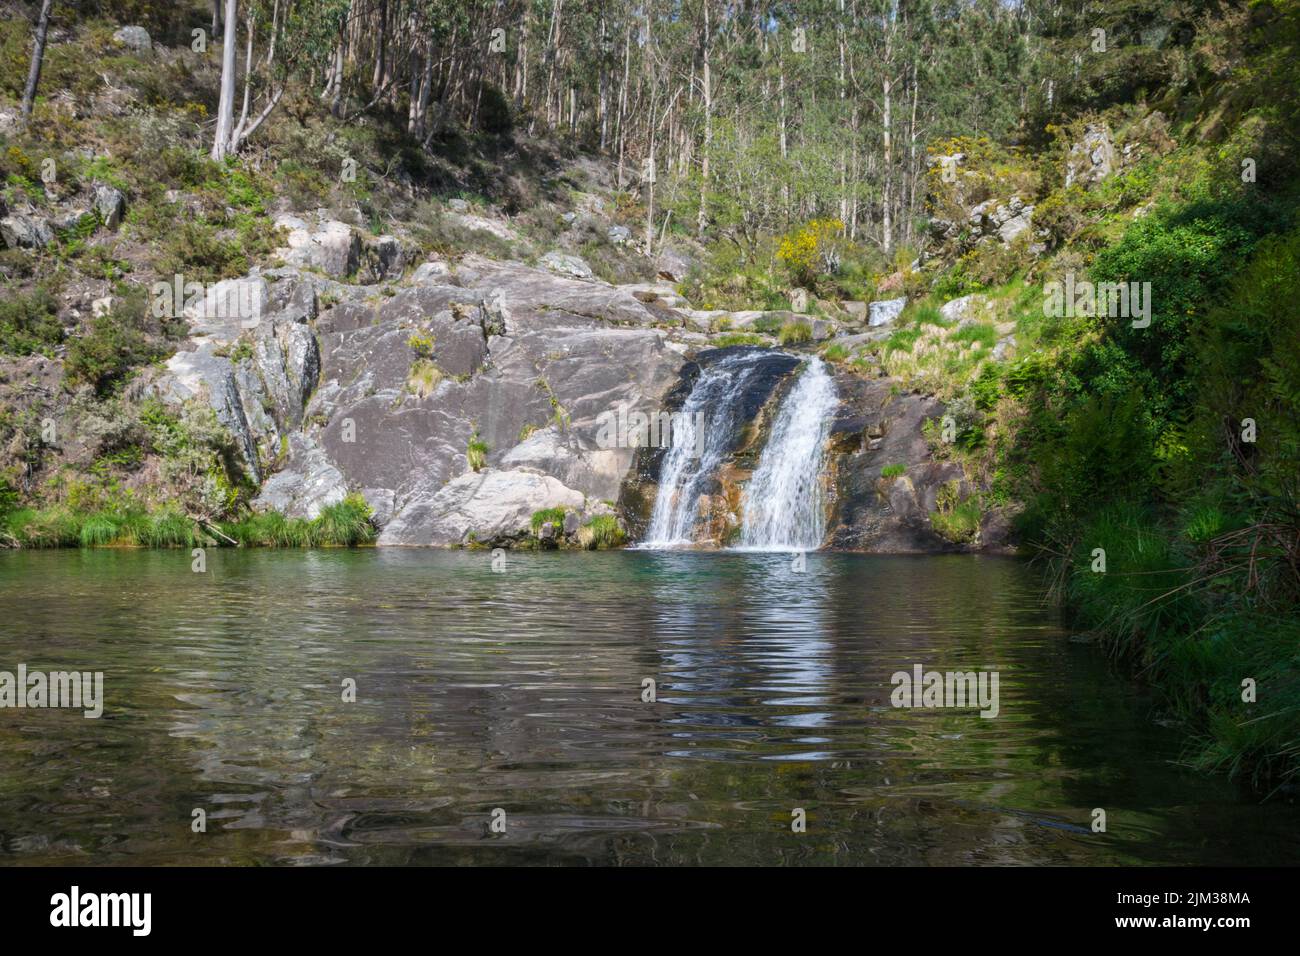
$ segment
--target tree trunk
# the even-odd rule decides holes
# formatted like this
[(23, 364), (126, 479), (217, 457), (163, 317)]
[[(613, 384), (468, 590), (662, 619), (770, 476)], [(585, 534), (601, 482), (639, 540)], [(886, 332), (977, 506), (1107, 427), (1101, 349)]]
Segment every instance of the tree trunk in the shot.
[(226, 0), (220, 93), (215, 134), (211, 155), (211, 159), (220, 161), (230, 152), (233, 129), (237, 61), (236, 38), (237, 22), (237, 0)]
[(27, 82), (25, 87), (21, 105), (21, 113), (24, 126), (28, 121), (32, 113), (35, 96), (43, 63), (43, 59), (52, 5), (52, 0), (43, 0), (38, 20)]

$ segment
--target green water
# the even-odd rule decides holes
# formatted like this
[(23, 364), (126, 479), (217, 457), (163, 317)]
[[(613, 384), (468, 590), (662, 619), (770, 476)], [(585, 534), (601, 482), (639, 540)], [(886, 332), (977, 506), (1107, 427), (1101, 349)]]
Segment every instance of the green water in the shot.
[[(1109, 864), (1285, 863), (1300, 860), (1300, 810), (1283, 804), (1260, 805), (1229, 783), (1179, 769), (1180, 733), (1154, 723), (1154, 704), (1090, 648), (1069, 642), (1026, 566), (1003, 558), (809, 555), (802, 574), (783, 555), (649, 552), (510, 554), (497, 574), (487, 552), (209, 550), (206, 573), (192, 573), (189, 552), (76, 551), (0, 553), (0, 668), (104, 671), (104, 716), (93, 721), (71, 710), (0, 709), (0, 862), (8, 864), (362, 863), (721, 864)], [(1000, 676), (1000, 716), (982, 720), (974, 709), (906, 710), (890, 707), (890, 674), (919, 664), (938, 670), (996, 669)], [(1090, 832), (1093, 808), (1106, 810), (1107, 833)], [(790, 831), (795, 807), (807, 813), (807, 833)], [(657, 702), (641, 701), (643, 679), (657, 681)], [(207, 832), (192, 832), (194, 809), (206, 811)], [(505, 811), (505, 833), (488, 828), (495, 808)], [(356, 681), (357, 701), (342, 700), (347, 678)]]

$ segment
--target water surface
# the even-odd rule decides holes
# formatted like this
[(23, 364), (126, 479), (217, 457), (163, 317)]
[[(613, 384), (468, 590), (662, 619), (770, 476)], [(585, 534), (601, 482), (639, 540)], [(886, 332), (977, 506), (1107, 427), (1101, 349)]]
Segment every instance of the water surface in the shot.
[[(189, 552), (74, 551), (0, 553), (0, 668), (103, 670), (106, 705), (99, 721), (68, 710), (0, 710), (0, 862), (11, 864), (431, 863), (636, 864), (1100, 864), (1288, 863), (1300, 860), (1300, 813), (1291, 805), (1260, 805), (1229, 783), (1179, 769), (1180, 734), (1153, 722), (1154, 704), (1090, 648), (1069, 642), (1023, 563), (973, 556), (897, 558), (809, 553), (801, 573), (787, 555), (719, 552), (511, 553), (498, 574), (489, 553), (374, 549), (351, 551), (209, 550), (206, 574), (192, 573)], [(897, 710), (889, 705), (890, 675), (918, 663), (937, 670), (998, 669), (1002, 712), (991, 721), (970, 710)], [(1094, 807), (1107, 810), (1108, 833), (1089, 832)], [(807, 812), (808, 832), (791, 833), (792, 809)], [(506, 833), (488, 831), (493, 809), (505, 810)], [(207, 833), (191, 832), (193, 809), (207, 811)], [(643, 679), (657, 682), (657, 702), (641, 702)], [(346, 678), (356, 680), (356, 703), (341, 700)]]

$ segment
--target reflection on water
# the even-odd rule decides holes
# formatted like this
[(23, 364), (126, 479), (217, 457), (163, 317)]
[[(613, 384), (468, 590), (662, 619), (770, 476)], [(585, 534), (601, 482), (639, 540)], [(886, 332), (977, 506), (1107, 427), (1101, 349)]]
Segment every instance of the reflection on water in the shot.
[[(0, 554), (0, 668), (104, 670), (105, 716), (96, 722), (71, 711), (0, 710), (0, 863), (576, 863), (953, 864), (1282, 863), (1300, 860), (1300, 816), (1292, 806), (1258, 806), (1228, 783), (1180, 771), (1177, 733), (1152, 724), (1150, 703), (1087, 648), (1068, 643), (1023, 564), (979, 557), (890, 558), (810, 553), (801, 572), (782, 554), (667, 552), (509, 554), (505, 573), (493, 573), (486, 551), (209, 551), (207, 574), (191, 573), (188, 552), (80, 551)], [(937, 670), (999, 670), (1001, 715), (986, 721), (974, 710), (897, 710), (889, 705), (890, 675), (918, 663)], [(1106, 808), (1109, 833), (1089, 832), (1093, 807)], [(793, 808), (807, 810), (808, 833), (789, 831)], [(506, 833), (487, 831), (493, 808), (506, 810)], [(207, 811), (208, 833), (190, 832), (193, 809)], [(657, 701), (642, 703), (643, 679), (655, 680)], [(347, 678), (356, 681), (357, 702), (342, 700)]]

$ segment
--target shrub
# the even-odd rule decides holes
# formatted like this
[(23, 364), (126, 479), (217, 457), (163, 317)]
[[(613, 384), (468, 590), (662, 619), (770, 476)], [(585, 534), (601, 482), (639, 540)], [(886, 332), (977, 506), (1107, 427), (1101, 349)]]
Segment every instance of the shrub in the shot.
[(412, 365), (407, 377), (407, 389), (419, 398), (424, 399), (431, 395), (443, 379), (443, 374), (436, 364), (427, 358), (418, 358)]
[(469, 465), (473, 471), (478, 472), (486, 465), (486, 456), (489, 450), (487, 445), (479, 436), (476, 430), (469, 440), (467, 446), (467, 457)]
[(36, 353), (51, 354), (53, 347), (60, 343), (63, 337), (63, 328), (57, 317), (57, 304), (53, 296), (44, 288), (39, 288), (29, 295), (6, 295), (0, 299), (0, 353), (15, 355), (27, 355)]
[(808, 322), (800, 320), (791, 320), (782, 325), (778, 334), (778, 338), (782, 346), (803, 344), (812, 341), (812, 331), (811, 326)]
[(544, 524), (549, 522), (558, 527), (563, 525), (566, 510), (562, 507), (538, 510), (531, 515), (530, 526), (532, 531), (535, 535), (539, 533)]
[(145, 333), (145, 302), (142, 296), (129, 296), (115, 300), (109, 312), (92, 318), (89, 330), (72, 340), (65, 362), (65, 371), (70, 382), (89, 384), (99, 396), (107, 394), (125, 381), (133, 370), (166, 354), (166, 350), (154, 345)]
[(324, 507), (314, 522), (315, 540), (317, 544), (350, 547), (374, 539), (374, 529), (371, 521), (372, 511), (362, 495), (355, 493), (347, 495), (341, 502)]
[(953, 481), (943, 485), (936, 498), (936, 511), (931, 513), (930, 518), (933, 530), (944, 539), (955, 544), (972, 543), (978, 536), (982, 515), (980, 503), (976, 495), (960, 500), (959, 482)]
[(615, 515), (594, 515), (579, 531), (579, 543), (584, 547), (591, 550), (614, 548), (621, 546), (626, 542), (626, 534)]

